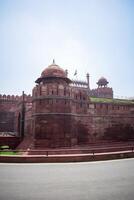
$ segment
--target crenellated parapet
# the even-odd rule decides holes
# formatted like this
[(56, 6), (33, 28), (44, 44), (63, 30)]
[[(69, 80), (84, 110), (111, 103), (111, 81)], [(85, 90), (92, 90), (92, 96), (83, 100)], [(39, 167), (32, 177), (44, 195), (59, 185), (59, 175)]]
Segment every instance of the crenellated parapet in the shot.
[[(24, 100), (26, 102), (32, 102), (32, 97), (29, 93), (29, 95), (24, 94)], [(23, 101), (23, 94), (21, 97), (20, 95), (20, 100)]]
[[(2, 101), (8, 102), (6, 101), (11, 102), (19, 102), (23, 100), (23, 96), (21, 95), (22, 96), (14, 95), (8, 95), (2, 94), (4, 95), (0, 94), (0, 101), (4, 102)], [(29, 102), (32, 101), (32, 96), (30, 95), (26, 95), (25, 93), (24, 98), (24, 100)]]
[(87, 88), (88, 87), (88, 83), (86, 81), (76, 80), (72, 80), (71, 85), (75, 87), (83, 87)]
[(7, 95), (3, 94), (5, 95), (0, 94), (0, 101), (19, 101), (19, 100), (21, 97), (17, 95)]

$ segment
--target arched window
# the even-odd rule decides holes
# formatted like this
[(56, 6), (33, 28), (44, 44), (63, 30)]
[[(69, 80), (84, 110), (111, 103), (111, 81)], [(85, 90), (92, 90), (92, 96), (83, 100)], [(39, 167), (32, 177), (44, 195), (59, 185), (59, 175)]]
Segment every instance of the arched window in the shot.
[(64, 88), (64, 94), (66, 97), (66, 88)]
[(21, 114), (19, 112), (18, 121), (18, 134), (20, 137), (21, 129), (20, 131), (21, 125), (20, 126), (21, 121)]
[(58, 84), (57, 86), (57, 96), (59, 92), (58, 89)]
[(82, 95), (80, 91), (80, 100), (82, 97)]
[(108, 111), (108, 105), (107, 103), (106, 108)]
[(42, 93), (41, 88), (40, 86), (39, 90), (40, 88), (40, 97)]
[(49, 87), (47, 87), (47, 95), (49, 95)]

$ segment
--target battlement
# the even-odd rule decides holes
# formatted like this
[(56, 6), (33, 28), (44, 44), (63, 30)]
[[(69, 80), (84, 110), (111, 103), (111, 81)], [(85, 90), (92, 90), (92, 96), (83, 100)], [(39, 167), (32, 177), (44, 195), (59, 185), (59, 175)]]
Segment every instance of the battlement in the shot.
[[(21, 95), (22, 96), (14, 95), (7, 95), (3, 94), (5, 95), (0, 94), (0, 101), (6, 101), (15, 102), (19, 102), (23, 100), (23, 96)], [(30, 95), (28, 95), (24, 94), (24, 101), (31, 101), (32, 100), (32, 96)]]
[[(32, 100), (32, 96), (30, 94), (28, 95), (24, 94), (24, 101), (29, 102), (33, 101)], [(23, 100), (23, 96), (21, 96), (20, 100), (22, 101)]]
[(87, 88), (88, 87), (88, 83), (86, 81), (76, 80), (72, 80), (71, 85), (75, 87), (86, 87)]

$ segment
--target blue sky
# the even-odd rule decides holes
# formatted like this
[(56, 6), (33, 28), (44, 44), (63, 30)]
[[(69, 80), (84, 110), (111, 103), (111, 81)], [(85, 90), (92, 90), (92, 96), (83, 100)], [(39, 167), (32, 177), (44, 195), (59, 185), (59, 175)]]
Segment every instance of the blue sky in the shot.
[(90, 82), (91, 88), (95, 88), (97, 80), (102, 76), (106, 77), (109, 82), (109, 86), (113, 87), (115, 96), (129, 97), (134, 96), (134, 0), (47, 0), (0, 0), (0, 93), (5, 94), (16, 94), (20, 95), (23, 89), (27, 94), (31, 93), (32, 89), (35, 85), (34, 81), (38, 78), (45, 67), (52, 63), (53, 58), (55, 59), (56, 63), (64, 69), (68, 69), (69, 73), (69, 77), (74, 78), (73, 76), (75, 69), (77, 69), (78, 75), (78, 79), (85, 80), (86, 73), (90, 72)]

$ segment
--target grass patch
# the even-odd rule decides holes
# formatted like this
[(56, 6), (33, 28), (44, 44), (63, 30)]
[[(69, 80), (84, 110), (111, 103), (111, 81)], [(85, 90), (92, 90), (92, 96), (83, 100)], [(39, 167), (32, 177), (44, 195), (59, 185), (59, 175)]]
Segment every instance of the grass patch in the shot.
[(18, 152), (8, 151), (0, 151), (0, 156), (7, 155), (7, 156), (14, 155), (18, 155)]
[(0, 147), (0, 156), (7, 155), (7, 156), (14, 155), (18, 155), (18, 152), (16, 151), (14, 151), (11, 149), (10, 148), (8, 145), (3, 145), (1, 146)]
[(91, 101), (91, 102), (98, 103), (110, 103), (121, 104), (119, 103), (126, 104), (134, 104), (134, 101), (133, 100), (123, 99), (116, 99), (102, 98), (90, 97)]

